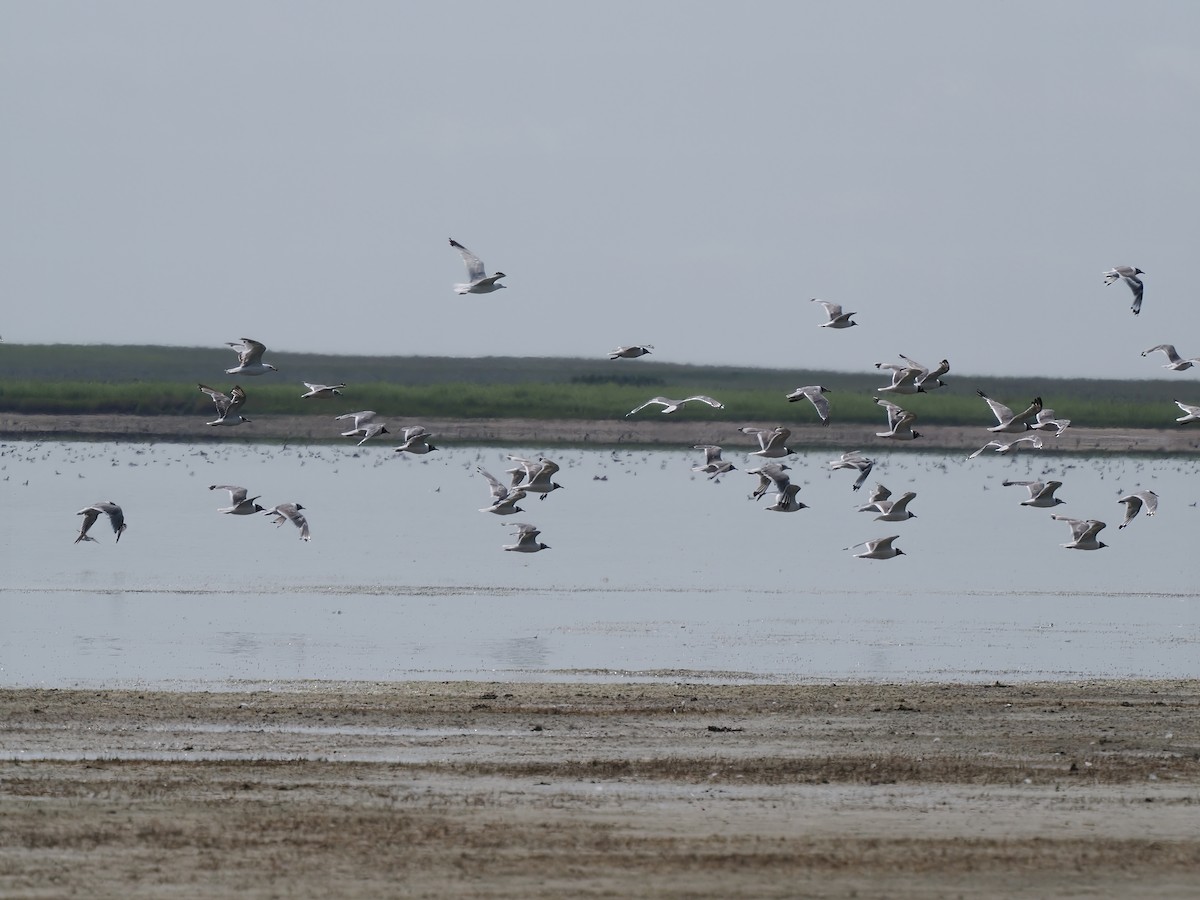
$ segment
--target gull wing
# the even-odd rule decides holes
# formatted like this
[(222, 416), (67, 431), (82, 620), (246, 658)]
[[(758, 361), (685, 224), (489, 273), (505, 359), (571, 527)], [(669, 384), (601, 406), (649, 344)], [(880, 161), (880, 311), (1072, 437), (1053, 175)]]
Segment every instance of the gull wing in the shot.
[(469, 250), (450, 237), (449, 242), (451, 246), (458, 250), (462, 257), (468, 273), (468, 278), (471, 282), (475, 282), (485, 277), (485, 267), (483, 262)]
[(814, 298), (811, 302), (817, 302), (823, 307), (830, 321), (837, 319), (843, 314), (843, 309), (841, 305)]
[(334, 420), (337, 421), (352, 419), (356, 430), (366, 423), (372, 420), (378, 414), (374, 411), (368, 410), (350, 413), (337, 416)]
[(560, 466), (556, 463), (548, 459), (540, 458), (539, 459), (532, 470), (531, 468), (528, 480), (530, 484), (542, 482), (548, 483), (553, 475), (560, 470)]
[(74, 543), (82, 541), (95, 541), (95, 539), (88, 536), (88, 532), (97, 520), (102, 511), (93, 506), (80, 510), (77, 514), (85, 517), (81, 525), (80, 531)]
[(1142, 281), (1134, 275), (1131, 274), (1122, 276), (1126, 285), (1128, 285), (1132, 292), (1134, 297), (1131, 308), (1133, 313), (1137, 316), (1140, 312), (1143, 298), (1143, 292), (1144, 286)]
[(239, 342), (227, 342), (227, 346), (231, 347), (239, 354), (239, 366), (255, 365), (260, 362), (267, 347), (259, 341), (242, 337)]
[(505, 485), (481, 467), (477, 467), (476, 469), (479, 474), (483, 475), (488, 482), (490, 487), (490, 493), (496, 503), (508, 497), (510, 492), (509, 487)]
[(893, 369), (892, 381), (890, 387), (894, 388), (902, 385), (911, 384), (916, 384), (918, 379), (922, 374), (924, 370), (913, 367), (898, 367)]
[(531, 539), (542, 533), (534, 525), (526, 523), (500, 523), (516, 530), (515, 534), (523, 540), (527, 538)]
[(763, 450), (773, 450), (776, 448), (784, 448), (787, 444), (787, 439), (793, 436), (791, 429), (780, 426), (773, 431), (767, 434), (767, 446), (764, 446)]
[(977, 450), (970, 454), (967, 458), (969, 459), (973, 459), (990, 449), (994, 449), (999, 450), (1003, 445), (997, 441), (990, 441)]
[(1145, 505), (1145, 513), (1147, 517), (1154, 516), (1157, 510), (1158, 500), (1158, 495), (1151, 490), (1140, 493)]
[(225, 490), (229, 492), (232, 505), (236, 506), (247, 499), (248, 491), (245, 487), (230, 485), (210, 485), (208, 490)]
[(223, 416), (235, 411), (244, 405), (247, 397), (246, 392), (239, 386), (235, 385), (231, 390), (227, 406), (223, 413)]
[(1072, 540), (1076, 542), (1080, 541), (1085, 534), (1095, 525), (1100, 525), (1094, 530), (1098, 532), (1105, 524), (1094, 520), (1083, 520), (1051, 513), (1052, 519), (1064, 522), (1068, 524), (1072, 531)]
[(889, 429), (894, 431), (897, 427), (898, 423), (904, 423), (915, 420), (915, 415), (896, 404), (874, 396), (874, 401), (885, 409), (887, 413), (888, 423)]
[(824, 396), (824, 387), (813, 385), (797, 388), (785, 397), (790, 402), (795, 402), (805, 398), (811, 403), (821, 419), (823, 424), (828, 424), (829, 418), (829, 402)]
[(977, 390), (978, 395), (985, 400), (999, 424), (1003, 424), (1013, 419), (1014, 413), (1010, 408), (989, 397), (982, 390)]
[(202, 384), (198, 384), (198, 388), (203, 392), (210, 396), (219, 415), (223, 417), (230, 408), (233, 399), (228, 395), (222, 392)]
[(1146, 356), (1151, 353), (1157, 351), (1162, 351), (1167, 356), (1169, 363), (1176, 363), (1181, 361), (1174, 344), (1164, 344), (1156, 345), (1143, 351), (1141, 355)]
[(661, 396), (657, 396), (645, 402), (631, 410), (626, 416), (632, 415), (651, 405), (660, 405), (669, 408), (677, 406), (676, 402)]
[(790, 467), (777, 463), (769, 463), (758, 468), (747, 470), (747, 474), (758, 475), (759, 483), (751, 495), (753, 499), (758, 500), (764, 495), (772, 483), (784, 485), (777, 489), (782, 492), (790, 480), (784, 472)]

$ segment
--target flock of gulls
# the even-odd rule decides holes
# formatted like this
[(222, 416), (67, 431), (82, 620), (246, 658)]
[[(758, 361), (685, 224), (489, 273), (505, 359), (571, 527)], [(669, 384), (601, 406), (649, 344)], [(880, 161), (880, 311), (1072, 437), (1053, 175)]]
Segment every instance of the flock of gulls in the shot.
[[(875, 368), (890, 375), (890, 381), (878, 388), (873, 398), (886, 414), (886, 429), (875, 433), (882, 440), (913, 441), (921, 436), (913, 426), (918, 417), (895, 400), (909, 394), (930, 393), (944, 387), (950, 365), (946, 358), (930, 368), (901, 353), (898, 362), (876, 362)], [(809, 507), (799, 499), (800, 485), (790, 479), (785, 459), (797, 452), (786, 446), (792, 432), (786, 427), (764, 428), (746, 426), (739, 429), (755, 447), (745, 453), (757, 465), (745, 471), (759, 480), (749, 497), (756, 501), (773, 491), (773, 501), (764, 509), (774, 512), (796, 512)], [(985, 429), (996, 436), (969, 455), (970, 460), (990, 451), (1000, 454), (1045, 447), (1042, 434), (1059, 438), (1072, 423), (1059, 417), (1036, 396), (1018, 412), (977, 390), (996, 422)], [(553, 480), (561, 467), (548, 458), (506, 457), (515, 465), (506, 471), (507, 483), (477, 465), (477, 471), (487, 482), (490, 501), (478, 511), (505, 517), (525, 512), (518, 504), (532, 494), (543, 500), (563, 486)], [(291, 521), (304, 542), (312, 537), (300, 502), (284, 502), (267, 509), (241, 485), (210, 485), (229, 494), (231, 504), (216, 511), (224, 515), (268, 515), (278, 526)], [(917, 516), (908, 508), (918, 494), (910, 490), (897, 497), (879, 482), (858, 511), (872, 513), (874, 522), (901, 523)], [(230, 427), (252, 422), (241, 413), (248, 396), (236, 383), (227, 393), (199, 383), (198, 388), (212, 400), (217, 416), (206, 425)], [(502, 271), (488, 275), (484, 263), (463, 245), (450, 238), (466, 265), (468, 281), (452, 287), (457, 294), (486, 294), (504, 288)], [(255, 377), (279, 370), (263, 360), (267, 347), (255, 339), (243, 338), (226, 344), (238, 354), (238, 364), (224, 371), (229, 375)], [(345, 425), (341, 437), (358, 438), (357, 444), (392, 433), (373, 409), (339, 414), (332, 419)], [(1072, 540), (1061, 545), (1067, 549), (1096, 550), (1109, 546), (1097, 538), (1107, 523), (1096, 518), (1082, 519), (1051, 513), (1052, 519), (1069, 525)], [(118, 543), (127, 526), (122, 508), (113, 501), (101, 501), (78, 511), (84, 517), (75, 543), (96, 541), (88, 532), (103, 514), (108, 517)], [(1066, 502), (1055, 494), (1063, 482), (1051, 480), (1005, 481), (1002, 486), (1024, 487), (1028, 495), (1020, 504), (1034, 509), (1053, 509)], [(798, 387), (784, 396), (788, 402), (808, 402), (824, 426), (830, 423), (829, 389), (818, 384)], [(676, 399), (656, 395), (625, 414), (631, 417), (652, 406), (667, 415), (692, 402), (723, 410), (724, 403), (703, 394)], [(861, 559), (886, 560), (905, 554), (896, 544), (898, 533), (843, 548)], [(850, 451), (829, 463), (830, 469), (856, 472), (851, 490), (861, 490), (876, 462), (861, 451)], [(1106, 285), (1123, 281), (1133, 293), (1132, 313), (1140, 314), (1144, 287), (1139, 267), (1117, 266), (1101, 274)], [(737, 468), (722, 456), (723, 447), (700, 443), (693, 448), (704, 452), (704, 461), (691, 469), (715, 481)], [(424, 426), (414, 425), (401, 429), (396, 453), (426, 454), (438, 450)], [(515, 543), (502, 545), (504, 550), (529, 554), (550, 548), (538, 539), (541, 532), (533, 524), (513, 522)], [(1119, 497), (1126, 510), (1122, 530), (1144, 509), (1146, 517), (1155, 515), (1159, 497), (1149, 489)], [(814, 299), (825, 311), (821, 328), (844, 329), (859, 325), (841, 305)], [(1168, 358), (1164, 368), (1180, 372), (1200, 363), (1200, 358), (1182, 359), (1172, 344), (1160, 344), (1143, 351), (1143, 356), (1160, 351)], [(331, 400), (342, 395), (345, 383), (331, 385), (303, 382), (306, 391), (300, 397)], [(652, 353), (653, 344), (622, 345), (609, 352), (609, 360), (637, 359)], [(1176, 422), (1200, 421), (1200, 406), (1174, 401), (1183, 413)]]

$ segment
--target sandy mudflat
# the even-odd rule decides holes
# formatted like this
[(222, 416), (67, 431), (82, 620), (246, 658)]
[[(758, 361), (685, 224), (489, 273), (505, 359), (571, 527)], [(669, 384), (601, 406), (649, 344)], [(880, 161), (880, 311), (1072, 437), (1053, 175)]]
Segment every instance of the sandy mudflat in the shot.
[[(586, 446), (657, 445), (688, 449), (698, 443), (744, 445), (748, 439), (737, 430), (740, 423), (678, 420), (659, 416), (651, 418), (598, 420), (466, 419), (451, 420), (421, 419), (421, 423), (448, 445), (456, 442)], [(194, 416), (26, 415), (0, 414), (0, 436), (15, 438), (253, 441), (332, 441), (348, 444), (331, 416), (262, 416), (236, 429), (206, 427), (202, 418)], [(878, 441), (875, 425), (834, 425), (824, 428), (818, 425), (794, 425), (790, 445), (799, 448), (837, 448), (843, 450), (889, 444), (889, 449), (975, 451), (993, 437), (984, 427), (922, 426), (920, 440), (902, 445)], [(1200, 431), (1180, 426), (1172, 429), (1127, 429), (1071, 428), (1061, 437), (1046, 436), (1046, 448), (1056, 452), (1200, 453)]]
[(0, 690), (0, 860), (2, 897), (785, 897), (1196, 897), (1200, 866), (1200, 682), (1109, 682), (1069, 684), (923, 685), (490, 684), (486, 683), (288, 684), (238, 693)]

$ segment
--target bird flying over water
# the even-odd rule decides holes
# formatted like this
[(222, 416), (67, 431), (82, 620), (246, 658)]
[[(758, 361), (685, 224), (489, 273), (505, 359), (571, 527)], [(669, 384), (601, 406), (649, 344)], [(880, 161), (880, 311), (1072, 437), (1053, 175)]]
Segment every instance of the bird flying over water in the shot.
[(1153, 490), (1146, 490), (1127, 495), (1119, 498), (1118, 502), (1125, 504), (1126, 510), (1124, 521), (1118, 527), (1123, 530), (1133, 520), (1144, 507), (1146, 516), (1151, 517), (1156, 514), (1158, 502), (1158, 496)]
[(504, 551), (527, 552), (531, 553), (546, 549), (551, 549), (549, 545), (535, 540), (541, 532), (534, 526), (526, 523), (512, 523), (511, 527), (516, 528), (517, 543), (503, 546)]
[(1020, 505), (1038, 508), (1050, 508), (1057, 505), (1062, 505), (1065, 501), (1054, 496), (1055, 491), (1062, 486), (1062, 482), (1053, 480), (1049, 482), (1006, 480), (1002, 482), (1002, 486), (1025, 486), (1029, 495), (1027, 499), (1021, 501)]
[(874, 460), (866, 457), (859, 451), (851, 451), (842, 454), (840, 458), (829, 463), (831, 470), (836, 470), (846, 468), (858, 470), (859, 474), (857, 479), (852, 486), (852, 490), (856, 491), (860, 489), (874, 467)]
[(434, 436), (426, 430), (424, 426), (415, 425), (406, 427), (402, 434), (403, 443), (394, 449), (394, 453), (407, 452), (417, 455), (423, 455), (439, 449), (429, 441)]
[(237, 515), (249, 515), (266, 511), (264, 507), (255, 502), (261, 495), (250, 498), (245, 487), (230, 485), (210, 485), (208, 490), (225, 490), (229, 492), (232, 506), (218, 509), (218, 513)]
[(300, 503), (283, 503), (266, 512), (267, 516), (276, 515), (275, 524), (278, 526), (289, 520), (300, 530), (300, 540), (305, 541), (310, 541), (310, 530), (306, 518), (300, 511), (306, 509)]
[(791, 435), (790, 429), (780, 426), (773, 429), (762, 429), (751, 426), (745, 426), (738, 429), (741, 433), (754, 437), (758, 441), (759, 449), (749, 453), (749, 455), (772, 459), (782, 458), (791, 455), (796, 452), (784, 445)]
[(1098, 533), (1106, 527), (1106, 523), (1098, 520), (1083, 520), (1052, 514), (1052, 519), (1065, 522), (1072, 528), (1072, 541), (1060, 545), (1068, 549), (1095, 550), (1107, 547), (1106, 543), (1097, 540)]
[(97, 540), (88, 535), (89, 530), (101, 514), (107, 514), (116, 536), (115, 542), (119, 542), (121, 536), (127, 527), (121, 507), (112, 501), (101, 501), (79, 511), (77, 515), (85, 516), (75, 543)]
[(693, 466), (690, 471), (708, 475), (709, 479), (713, 480), (726, 473), (735, 469), (733, 464), (722, 458), (722, 446), (702, 444), (696, 445), (692, 449), (705, 451), (705, 464)]
[(505, 485), (481, 467), (477, 466), (475, 470), (488, 481), (492, 502), (489, 507), (481, 508), (480, 512), (488, 512), (498, 515), (509, 515), (524, 511), (515, 504), (526, 496), (526, 491)]
[(900, 555), (906, 555), (903, 551), (893, 546), (893, 542), (897, 539), (899, 535), (894, 535), (864, 542), (844, 549), (851, 550), (860, 547), (866, 547), (865, 552), (853, 554), (856, 558), (873, 559), (890, 559)]
[(511, 455), (507, 459), (518, 464), (517, 468), (506, 470), (513, 478), (512, 486), (529, 493), (537, 493), (541, 495), (539, 499), (544, 500), (548, 494), (563, 487), (550, 479), (561, 469), (557, 463), (543, 457), (533, 460)]

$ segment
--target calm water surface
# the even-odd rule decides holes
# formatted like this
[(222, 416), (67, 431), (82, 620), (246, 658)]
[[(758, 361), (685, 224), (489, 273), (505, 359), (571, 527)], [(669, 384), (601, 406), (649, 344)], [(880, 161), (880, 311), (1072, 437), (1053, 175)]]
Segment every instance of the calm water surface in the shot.
[[(829, 451), (788, 460), (809, 509), (780, 515), (747, 498), (757, 479), (738, 470), (713, 483), (690, 472), (699, 451), (552, 450), (564, 489), (508, 518), (476, 512), (489, 498), (477, 464), (503, 479), (507, 454), (538, 455), (540, 448), (451, 448), (420, 459), (392, 453), (393, 443), (353, 447), (152, 443), (10, 442), (0, 445), (3, 575), (0, 581), (0, 685), (219, 687), (293, 680), (497, 679), (964, 680), (1197, 675), (1200, 668), (1200, 606), (1192, 566), (1200, 520), (1200, 463), (1194, 458), (1087, 458), (1041, 454), (980, 458), (863, 447), (879, 461), (866, 489), (852, 493), (853, 472), (828, 472)], [(1070, 530), (1044, 510), (1023, 508), (1024, 488), (1000, 486), (1003, 479), (1061, 479), (1062, 514), (1108, 521), (1101, 552), (1064, 551)], [(208, 484), (243, 484), (267, 506), (297, 500), (307, 508), (314, 539), (306, 545), (291, 524), (276, 528), (268, 518), (217, 515), (229, 496)], [(898, 493), (915, 490), (914, 520), (888, 525), (855, 510), (877, 479)], [(99, 542), (73, 545), (81, 508), (104, 498), (122, 504), (130, 527), (117, 545), (105, 519), (92, 529)], [(1120, 494), (1148, 487), (1161, 494), (1160, 512), (1120, 530)], [(535, 523), (552, 549), (536, 554), (504, 553), (512, 520)], [(848, 545), (894, 533), (906, 555), (886, 562), (854, 559)]]

